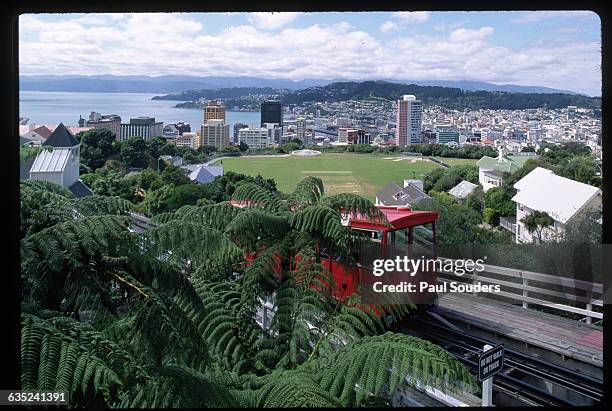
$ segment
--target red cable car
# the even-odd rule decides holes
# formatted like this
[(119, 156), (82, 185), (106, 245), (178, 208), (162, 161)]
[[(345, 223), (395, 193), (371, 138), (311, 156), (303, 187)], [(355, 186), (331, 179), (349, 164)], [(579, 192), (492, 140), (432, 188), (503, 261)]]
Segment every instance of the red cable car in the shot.
[[(372, 240), (367, 247), (352, 251), (354, 260), (358, 263), (349, 263), (340, 256), (331, 255), (325, 248), (320, 248), (319, 253), (322, 265), (332, 274), (336, 288), (332, 292), (337, 299), (342, 300), (358, 291), (360, 285), (365, 286), (373, 280), (371, 263), (373, 259), (391, 259), (399, 257), (414, 258), (419, 255), (426, 255), (430, 258), (436, 258), (436, 221), (438, 217), (438, 212), (412, 210), (407, 207), (377, 206), (385, 216), (389, 225), (381, 221), (375, 221), (365, 216), (359, 215), (343, 216), (343, 224), (349, 229), (363, 233)], [(435, 285), (435, 272), (422, 270), (409, 278), (407, 282), (417, 284), (422, 281)], [(430, 303), (434, 294), (425, 291), (411, 296), (411, 303)], [(250, 205), (250, 201), (230, 201), (233, 206), (242, 208)], [(252, 253), (246, 256), (247, 264), (251, 262), (257, 253)]]
[[(373, 279), (371, 263), (373, 259), (393, 259), (399, 257), (415, 258), (421, 255), (436, 258), (436, 228), (437, 212), (412, 210), (406, 207), (378, 206), (389, 222), (390, 226), (359, 215), (344, 216), (343, 224), (349, 228), (366, 234), (371, 240), (369, 250), (356, 250), (353, 256), (358, 262), (356, 266), (347, 264), (339, 257), (329, 255), (325, 249), (321, 250), (321, 262), (332, 274), (337, 287), (335, 297), (343, 298), (356, 292), (360, 285), (365, 285)], [(424, 281), (435, 282), (434, 273), (422, 270), (410, 278), (408, 282), (417, 283)], [(431, 299), (431, 293), (425, 292), (420, 294), (417, 303), (426, 301)]]

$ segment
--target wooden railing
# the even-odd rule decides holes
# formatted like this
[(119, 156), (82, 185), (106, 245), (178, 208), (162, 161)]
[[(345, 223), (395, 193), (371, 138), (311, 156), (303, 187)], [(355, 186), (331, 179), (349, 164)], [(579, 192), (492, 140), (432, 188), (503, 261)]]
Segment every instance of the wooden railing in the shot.
[[(594, 319), (603, 319), (603, 284), (591, 282), (553, 275), (490, 265), (484, 265), (484, 270), (480, 272), (467, 273), (460, 276), (451, 272), (438, 272), (438, 281), (455, 281), (466, 283), (488, 285), (500, 285), (501, 291), (493, 293), (494, 295), (521, 302), (523, 308), (529, 308), (529, 305), (536, 305), (546, 307), (560, 312), (577, 314), (584, 317), (586, 324), (591, 324)], [(442, 261), (448, 261), (448, 259), (441, 258)], [(598, 312), (594, 307), (599, 307)]]

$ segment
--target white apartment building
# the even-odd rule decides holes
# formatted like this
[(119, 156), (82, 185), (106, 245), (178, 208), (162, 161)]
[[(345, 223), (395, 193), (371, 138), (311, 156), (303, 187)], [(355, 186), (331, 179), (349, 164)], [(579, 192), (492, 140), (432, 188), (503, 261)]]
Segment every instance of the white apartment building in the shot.
[(521, 220), (535, 210), (545, 212), (553, 218), (554, 226), (543, 230), (543, 240), (552, 238), (557, 235), (562, 233), (566, 224), (582, 212), (598, 208), (602, 205), (601, 190), (596, 187), (556, 175), (550, 170), (538, 167), (514, 184), (518, 192), (511, 200), (516, 203), (516, 224), (515, 239), (517, 243), (533, 242), (535, 238), (527, 229)]
[(243, 142), (249, 146), (249, 148), (263, 148), (269, 146), (268, 133), (268, 129), (264, 127), (258, 127), (251, 125), (246, 128), (240, 129), (238, 132), (238, 138), (239, 142)]

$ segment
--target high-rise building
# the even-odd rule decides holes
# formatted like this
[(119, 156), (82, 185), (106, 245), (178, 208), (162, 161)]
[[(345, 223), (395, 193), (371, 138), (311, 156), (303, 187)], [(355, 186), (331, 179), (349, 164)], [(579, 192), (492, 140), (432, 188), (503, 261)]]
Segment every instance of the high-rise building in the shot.
[(200, 146), (213, 146), (220, 150), (221, 150), (229, 145), (229, 125), (225, 124), (225, 121), (221, 119), (209, 119), (201, 128), (200, 138), (199, 140)]
[(247, 124), (241, 123), (236, 123), (234, 124), (233, 133), (233, 141), (232, 139), (233, 144), (239, 144), (239, 138), (238, 134), (240, 129), (247, 128), (248, 126)]
[(243, 128), (238, 131), (239, 142), (243, 142), (249, 146), (249, 148), (260, 148), (267, 147), (269, 143), (268, 128), (264, 127), (258, 127), (251, 125), (246, 128)]
[(163, 122), (156, 122), (154, 117), (139, 117), (137, 118), (130, 119), (130, 123), (125, 123), (121, 124), (120, 141), (124, 141), (132, 137), (141, 137), (145, 139), (152, 137), (163, 135)]
[(79, 127), (92, 127), (95, 129), (107, 129), (115, 135), (115, 139), (119, 142), (121, 135), (121, 117), (117, 115), (112, 114), (108, 115), (103, 115), (99, 113), (92, 111), (87, 121), (80, 116), (79, 123)]
[(225, 107), (216, 100), (213, 100), (208, 102), (204, 109), (204, 124), (209, 120), (221, 120), (225, 121)]
[(267, 129), (268, 135), (268, 143), (271, 144), (280, 143), (281, 138), (283, 133), (282, 132), (282, 128), (279, 124), (275, 123), (264, 123), (263, 127)]
[(306, 138), (306, 127), (305, 118), (301, 117), (296, 120), (296, 137), (302, 141), (304, 142)]
[(413, 144), (417, 144), (421, 142), (422, 108), (422, 102), (413, 95), (404, 95), (402, 99), (396, 101), (397, 117), (396, 140), (396, 145), (403, 147)]
[(569, 120), (575, 118), (576, 113), (577, 109), (577, 106), (567, 106), (567, 119)]
[(265, 123), (277, 123), (282, 129), (283, 123), (283, 114), (282, 105), (280, 101), (272, 100), (261, 102), (261, 121), (260, 126), (263, 127)]

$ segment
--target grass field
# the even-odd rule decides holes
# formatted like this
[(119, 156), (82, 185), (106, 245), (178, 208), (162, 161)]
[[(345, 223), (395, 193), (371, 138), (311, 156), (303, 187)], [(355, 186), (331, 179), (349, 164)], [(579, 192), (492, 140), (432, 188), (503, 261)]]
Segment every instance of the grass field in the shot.
[(468, 159), (452, 158), (434, 157), (434, 158), (442, 161), (450, 165), (450, 166), (461, 165), (474, 165), (476, 164), (478, 160), (476, 159)]
[(246, 157), (226, 158), (222, 160), (225, 171), (232, 171), (254, 176), (260, 174), (265, 178), (273, 178), (276, 182), (279, 190), (288, 193), (292, 191), (299, 180), (309, 175), (321, 178), (325, 186), (325, 193), (330, 194), (345, 192), (357, 193), (374, 201), (376, 191), (393, 180), (402, 187), (404, 179), (413, 178), (421, 178), (428, 172), (438, 166), (429, 161), (416, 158), (390, 156), (354, 154), (328, 153), (313, 157)]

